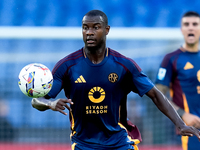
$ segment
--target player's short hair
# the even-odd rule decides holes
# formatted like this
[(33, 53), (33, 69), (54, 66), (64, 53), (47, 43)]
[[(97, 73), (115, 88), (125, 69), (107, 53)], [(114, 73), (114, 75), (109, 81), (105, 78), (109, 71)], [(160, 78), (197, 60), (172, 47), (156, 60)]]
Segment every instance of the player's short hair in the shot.
[(199, 13), (198, 13), (194, 11), (189, 11), (185, 13), (182, 18), (185, 17), (199, 17), (200, 19), (200, 17)]
[(109, 25), (108, 24), (108, 20), (107, 15), (103, 12), (99, 10), (92, 10), (90, 11), (84, 15), (87, 16), (93, 16), (91, 17), (96, 16), (101, 16), (104, 22), (105, 26)]

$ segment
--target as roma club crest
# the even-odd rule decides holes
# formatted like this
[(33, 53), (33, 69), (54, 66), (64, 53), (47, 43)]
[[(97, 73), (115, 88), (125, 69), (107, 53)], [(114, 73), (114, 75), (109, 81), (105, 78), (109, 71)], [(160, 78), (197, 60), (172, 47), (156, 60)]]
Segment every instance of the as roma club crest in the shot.
[(108, 80), (113, 83), (115, 83), (118, 79), (118, 75), (115, 73), (110, 73), (108, 77)]

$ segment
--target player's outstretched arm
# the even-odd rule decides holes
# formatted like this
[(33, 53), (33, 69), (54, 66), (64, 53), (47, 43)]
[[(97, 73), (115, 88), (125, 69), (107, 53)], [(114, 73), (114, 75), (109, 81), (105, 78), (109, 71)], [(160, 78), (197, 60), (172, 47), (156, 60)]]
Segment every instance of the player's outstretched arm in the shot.
[(191, 136), (196, 135), (200, 142), (200, 134), (199, 130), (195, 128), (190, 126), (186, 126), (186, 125), (180, 117), (174, 108), (166, 97), (155, 87), (153, 87), (150, 91), (146, 93), (147, 96), (151, 98), (154, 103), (162, 113), (164, 113), (176, 126), (180, 131), (180, 134), (184, 136)]
[[(174, 102), (170, 100), (170, 102), (175, 109), (179, 115), (187, 125), (197, 127), (195, 128), (200, 129), (200, 118), (197, 116), (188, 112), (186, 112), (181, 108), (174, 103)], [(156, 86), (158, 89), (159, 90), (166, 96), (166, 94), (169, 90), (169, 87), (166, 86), (161, 84), (156, 84)]]
[(39, 98), (33, 98), (31, 102), (33, 107), (41, 111), (44, 111), (48, 109), (51, 109), (55, 111), (59, 111), (61, 113), (65, 115), (67, 115), (67, 113), (65, 112), (64, 111), (66, 107), (70, 112), (71, 110), (71, 109), (67, 104), (67, 103), (72, 104), (74, 103), (70, 100), (72, 99), (58, 99), (54, 101), (49, 101), (51, 100), (46, 99), (43, 97)]

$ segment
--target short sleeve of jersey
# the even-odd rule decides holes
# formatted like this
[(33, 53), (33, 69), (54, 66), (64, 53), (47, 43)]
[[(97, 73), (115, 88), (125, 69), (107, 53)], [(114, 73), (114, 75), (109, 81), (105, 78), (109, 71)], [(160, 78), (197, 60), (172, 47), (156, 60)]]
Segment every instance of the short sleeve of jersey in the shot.
[(151, 81), (147, 76), (137, 64), (136, 62), (131, 59), (129, 59), (130, 63), (127, 63), (128, 70), (129, 70), (132, 76), (133, 85), (132, 83), (131, 88), (132, 91), (137, 93), (141, 96), (143, 96), (145, 94), (154, 87), (154, 85)]
[(52, 72), (53, 76), (53, 84), (52, 88), (48, 94), (49, 97), (54, 98), (55, 98), (62, 89), (63, 85), (62, 86), (63, 82), (62, 80), (65, 73), (65, 70), (67, 70), (65, 64), (59, 65), (59, 61), (55, 66)]
[(165, 85), (169, 87), (172, 77), (173, 69), (173, 65), (171, 59), (170, 61), (170, 56), (168, 55), (166, 55), (163, 60), (159, 68), (156, 79), (156, 84), (160, 84)]
[(133, 80), (134, 84), (136, 87), (138, 91), (138, 93), (141, 97), (142, 96), (154, 87), (154, 85), (151, 81), (146, 75), (147, 74), (143, 74), (145, 73), (141, 71), (138, 75), (133, 77)]

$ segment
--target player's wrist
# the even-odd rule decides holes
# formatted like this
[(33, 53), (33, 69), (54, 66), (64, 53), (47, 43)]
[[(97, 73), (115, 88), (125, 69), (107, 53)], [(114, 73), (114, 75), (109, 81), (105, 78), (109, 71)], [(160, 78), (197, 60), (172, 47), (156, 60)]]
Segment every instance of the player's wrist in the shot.
[(59, 100), (58, 98), (57, 100), (53, 101), (49, 101), (48, 104), (49, 108), (55, 111), (56, 111), (56, 106)]
[(33, 98), (31, 102), (32, 106), (37, 109), (41, 111), (42, 111), (46, 110), (50, 108), (49, 105), (50, 101), (45, 99), (46, 98)]
[(178, 108), (177, 112), (180, 117), (182, 118), (182, 116), (183, 116), (185, 112), (182, 108)]

